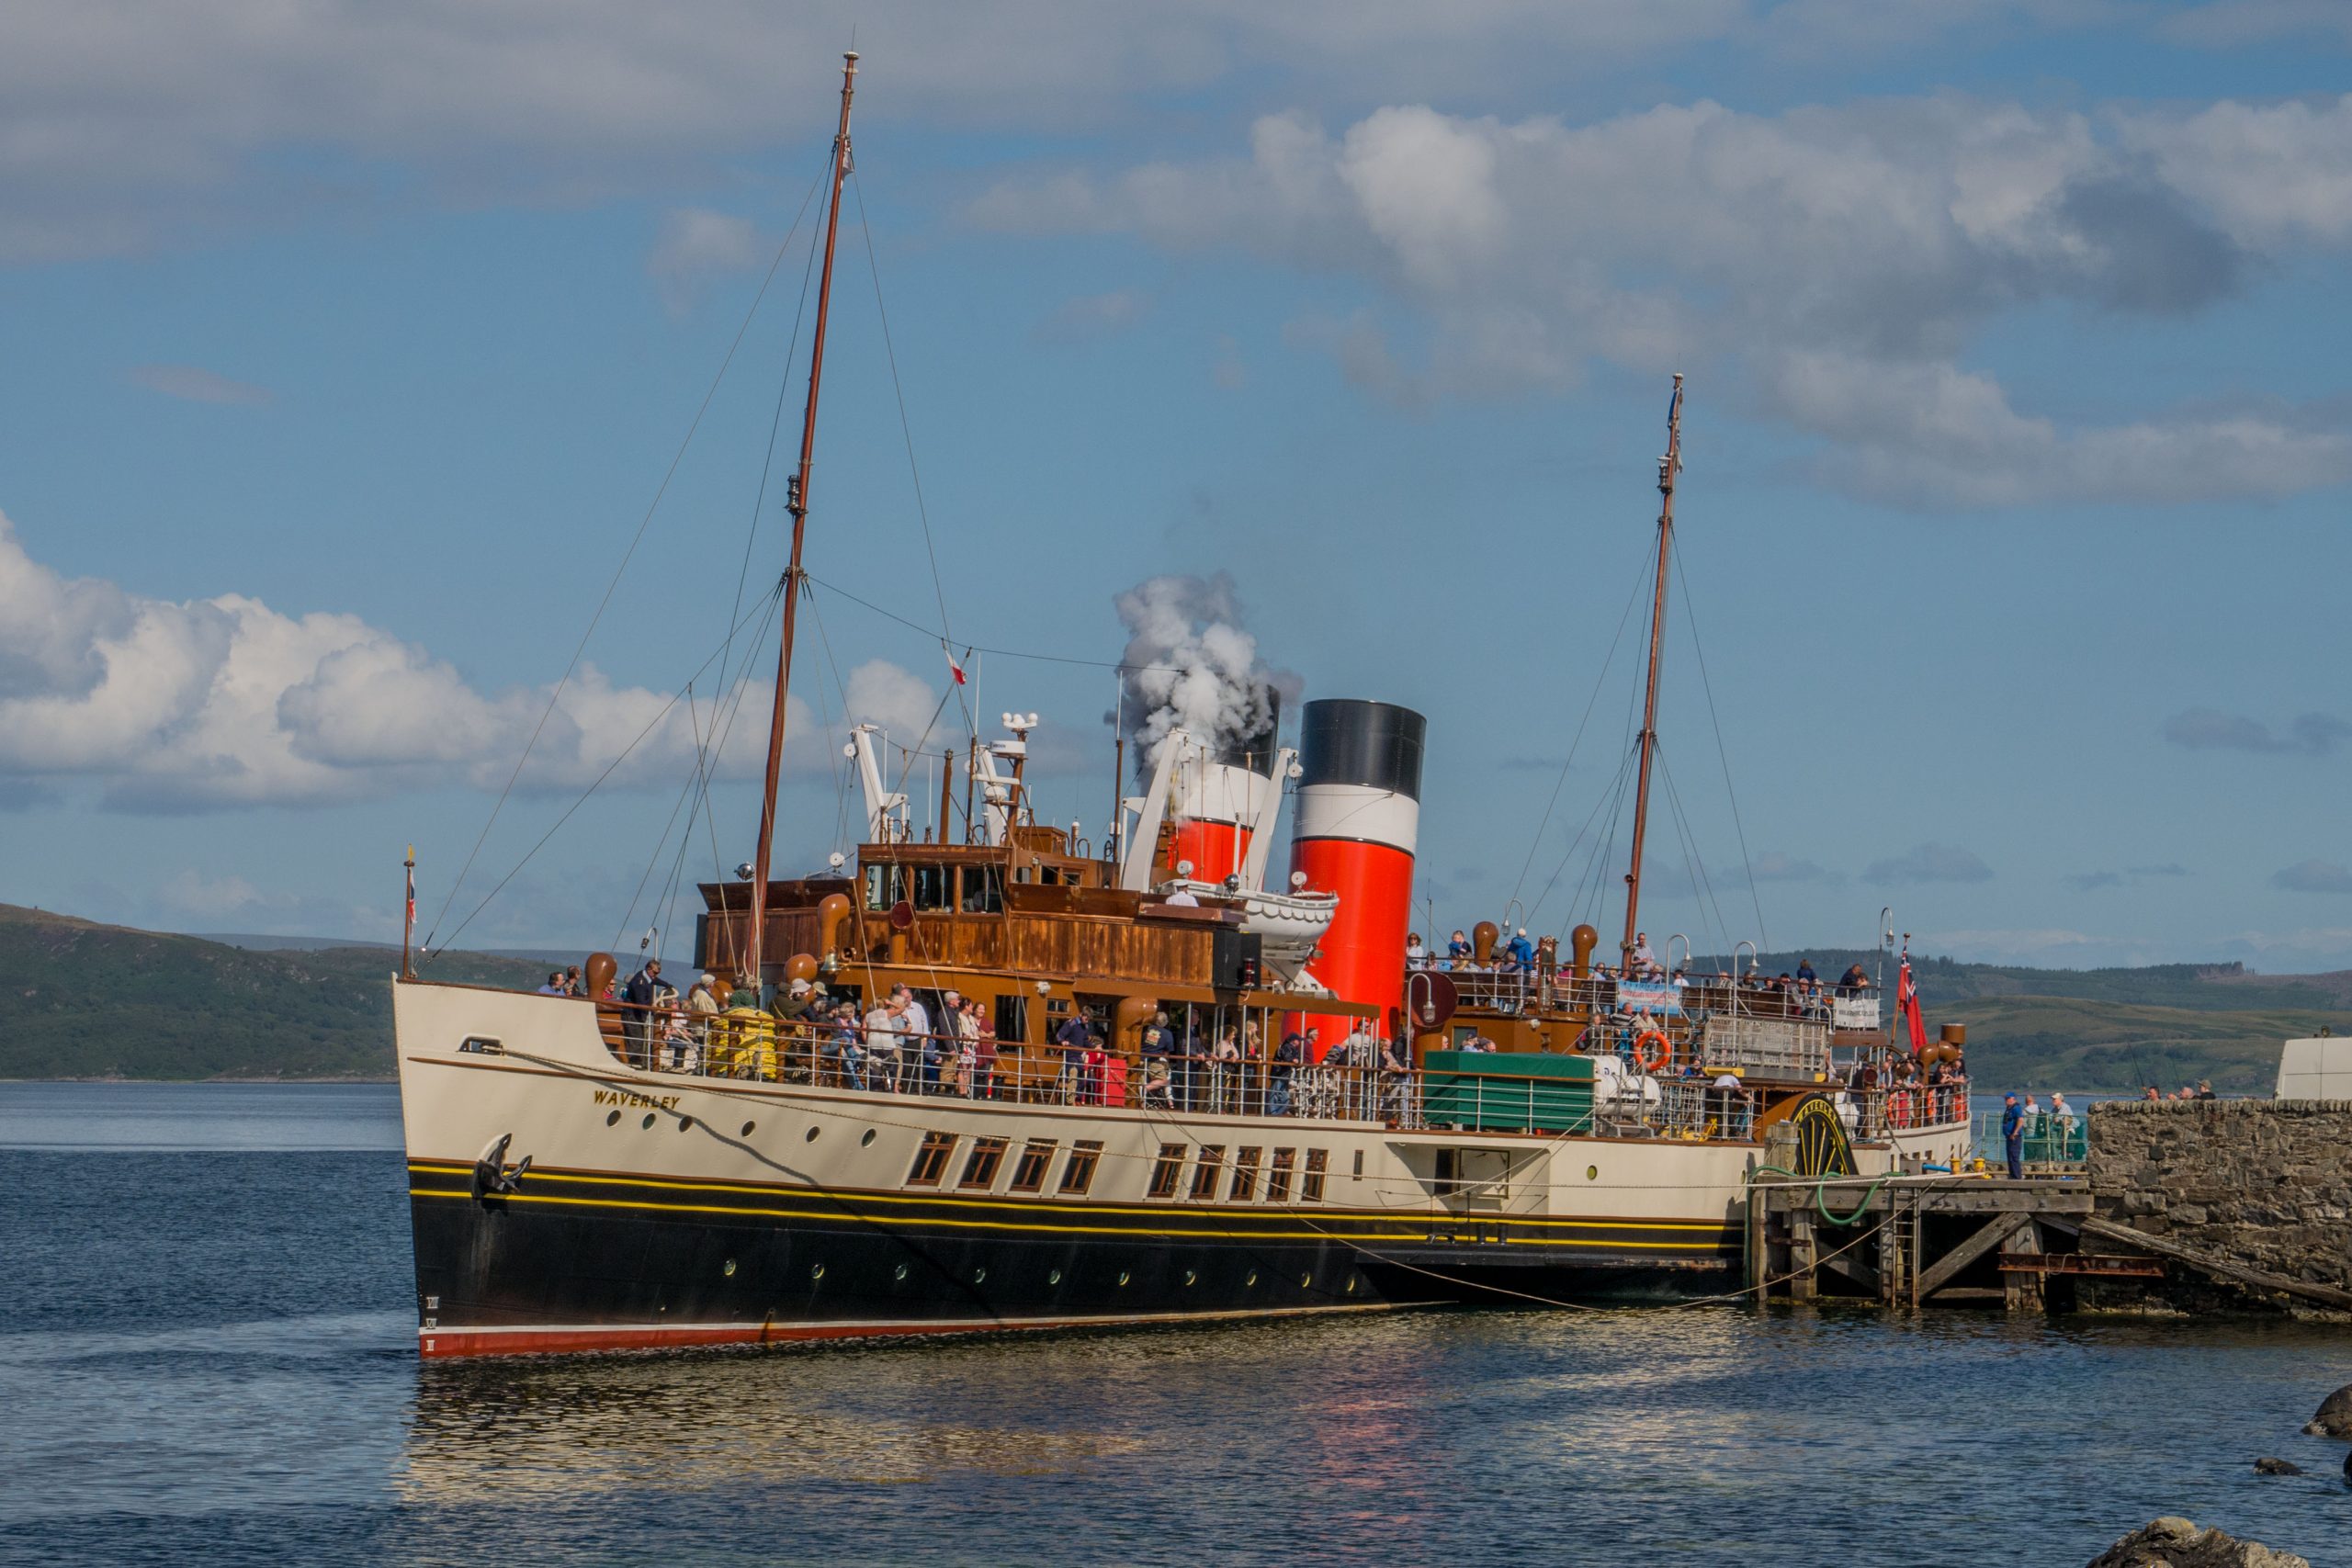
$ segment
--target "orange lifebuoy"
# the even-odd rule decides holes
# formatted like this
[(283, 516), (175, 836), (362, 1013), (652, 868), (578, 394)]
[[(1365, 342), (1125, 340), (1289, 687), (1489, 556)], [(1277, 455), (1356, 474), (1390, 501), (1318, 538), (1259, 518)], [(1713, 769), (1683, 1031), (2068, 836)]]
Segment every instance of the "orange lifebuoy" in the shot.
[[(1637, 1035), (1634, 1043), (1634, 1062), (1646, 1073), (1655, 1074), (1663, 1070), (1670, 1062), (1672, 1052), (1671, 1042), (1664, 1032), (1652, 1029)], [(1655, 1055), (1647, 1048), (1655, 1042)]]

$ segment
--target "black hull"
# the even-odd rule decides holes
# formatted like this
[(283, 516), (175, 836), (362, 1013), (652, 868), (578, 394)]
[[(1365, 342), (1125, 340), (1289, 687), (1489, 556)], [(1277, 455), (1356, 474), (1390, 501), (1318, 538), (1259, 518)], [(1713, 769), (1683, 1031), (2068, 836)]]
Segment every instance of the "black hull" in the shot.
[(1181, 1209), (1125, 1208), (1078, 1213), (1064, 1206), (696, 1186), (591, 1173), (530, 1173), (514, 1196), (477, 1198), (464, 1167), (411, 1167), (422, 1350), (446, 1356), (1253, 1317), (1435, 1303), (1701, 1295), (1730, 1288), (1737, 1234), (1645, 1242), (1636, 1227), (1596, 1222), (1584, 1241), (1561, 1225), (1547, 1243), (1502, 1249), (1430, 1235), (1427, 1223), (1340, 1212), (1266, 1211), (1243, 1220)]

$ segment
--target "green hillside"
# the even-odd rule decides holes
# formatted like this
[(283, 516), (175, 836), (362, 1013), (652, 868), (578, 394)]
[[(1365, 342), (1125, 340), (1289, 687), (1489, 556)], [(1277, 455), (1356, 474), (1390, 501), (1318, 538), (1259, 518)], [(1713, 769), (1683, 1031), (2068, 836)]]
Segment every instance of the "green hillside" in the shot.
[[(0, 1078), (121, 1077), (150, 1079), (390, 1077), (394, 1072), (389, 982), (398, 956), (381, 948), (341, 948), (302, 952), (252, 952), (195, 938), (141, 931), (0, 904)], [(451, 953), (435, 963), (434, 977), (511, 987), (536, 986), (547, 966), (529, 961)]]
[(1965, 1000), (1926, 1010), (1930, 1021), (1967, 1024), (1969, 1066), (1974, 1084), (1992, 1093), (2015, 1089), (2128, 1091), (2153, 1085), (2168, 1092), (2207, 1078), (2222, 1093), (2267, 1093), (2276, 1083), (2281, 1041), (2329, 1029), (2352, 1033), (2352, 1013), (2301, 1010), (2233, 1010), (2146, 1006), (2062, 997), (2006, 996)]

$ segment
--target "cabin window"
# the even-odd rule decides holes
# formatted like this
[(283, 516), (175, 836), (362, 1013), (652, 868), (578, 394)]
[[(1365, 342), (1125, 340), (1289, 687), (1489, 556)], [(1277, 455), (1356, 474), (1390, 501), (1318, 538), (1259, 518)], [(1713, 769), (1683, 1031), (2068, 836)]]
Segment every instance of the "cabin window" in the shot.
[(911, 901), (916, 910), (939, 911), (953, 909), (955, 902), (953, 893), (954, 867), (926, 864), (913, 867)]
[(978, 1137), (975, 1142), (958, 1184), (963, 1190), (985, 1190), (992, 1186), (1010, 1141), (1002, 1137)]
[(1031, 1139), (1026, 1142), (1016, 1164), (1010, 1186), (1012, 1192), (1034, 1192), (1041, 1191), (1057, 1146), (1055, 1140)]
[(907, 867), (896, 864), (876, 864), (865, 866), (866, 908), (876, 911), (886, 910), (907, 896)]
[(1058, 1190), (1063, 1194), (1082, 1195), (1088, 1192), (1100, 1158), (1102, 1144), (1096, 1140), (1080, 1140), (1074, 1144), (1066, 1164)]
[(1359, 1148), (1353, 1152), (1352, 1166), (1352, 1175), (1354, 1179), (1361, 1179), (1363, 1174), (1364, 1156), (1363, 1149)]
[(1289, 1201), (1296, 1150), (1290, 1148), (1276, 1148), (1273, 1152), (1268, 1173), (1267, 1200), (1272, 1202)]
[(1303, 1201), (1321, 1201), (1325, 1195), (1328, 1158), (1328, 1151), (1317, 1148), (1306, 1151), (1304, 1173), (1302, 1177), (1300, 1197)]
[(924, 1134), (907, 1180), (909, 1186), (937, 1186), (947, 1166), (956, 1141), (956, 1134), (934, 1131)]
[(994, 1002), (994, 1027), (1001, 1044), (1012, 1044), (1025, 1042), (1028, 1038), (1026, 1021), (1027, 998), (1020, 994), (997, 996)]
[(1189, 1196), (1194, 1200), (1215, 1200), (1216, 1186), (1222, 1170), (1224, 1145), (1204, 1145), (1199, 1151)]
[(995, 866), (967, 867), (963, 874), (961, 907), (965, 912), (992, 914), (1001, 912), (1003, 906), (1002, 873)]
[(1229, 1200), (1238, 1201), (1253, 1201), (1256, 1195), (1256, 1180), (1262, 1150), (1256, 1146), (1243, 1146), (1237, 1151), (1227, 1196)]
[(1178, 1188), (1185, 1156), (1185, 1146), (1180, 1144), (1160, 1145), (1150, 1179), (1148, 1196), (1153, 1199), (1165, 1199), (1174, 1196)]
[(464, 1037), (458, 1048), (461, 1053), (481, 1054), (503, 1054), (500, 1038), (474, 1035)]

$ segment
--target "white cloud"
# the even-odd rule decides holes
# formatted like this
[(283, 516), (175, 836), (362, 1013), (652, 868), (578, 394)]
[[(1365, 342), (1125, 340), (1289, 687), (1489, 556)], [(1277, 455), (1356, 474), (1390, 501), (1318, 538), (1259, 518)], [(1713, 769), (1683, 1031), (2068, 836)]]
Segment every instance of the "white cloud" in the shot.
[(275, 400), (268, 389), (232, 379), (199, 367), (167, 365), (146, 365), (134, 367), (128, 373), (130, 380), (153, 391), (184, 400), (221, 405), (262, 406)]
[[(1943, 96), (1749, 115), (1702, 100), (1578, 125), (1544, 116), (1509, 122), (1401, 105), (1375, 110), (1336, 136), (1297, 111), (1258, 120), (1246, 156), (1005, 180), (968, 206), (974, 221), (1002, 229), (1130, 232), (1170, 250), (1238, 249), (1306, 273), (1354, 275), (1381, 290), (1384, 309), (1294, 321), (1286, 340), (1332, 355), (1350, 381), (1397, 404), (1571, 386), (1593, 359), (1658, 373), (1690, 361), (1723, 365), (1770, 413), (1837, 446), (1824, 477), (1871, 495), (1923, 505), (1996, 506), (2037, 500), (2150, 502), (2291, 494), (2352, 479), (2352, 434), (2340, 411), (2244, 400), (2076, 428), (2015, 407), (1996, 380), (1958, 362), (1970, 338), (2006, 311), (2051, 301), (2096, 311), (2179, 317), (2241, 292), (2258, 265), (2352, 241), (2352, 103), (2211, 106), (2195, 113), (2120, 108), (2092, 116)], [(1427, 323), (1428, 347), (1410, 364), (1394, 347), (1393, 316)]]
[(690, 309), (708, 283), (722, 275), (756, 266), (763, 256), (754, 224), (748, 219), (704, 209), (673, 209), (663, 216), (661, 236), (647, 259), (646, 268), (667, 306), (675, 312)]
[[(696, 750), (693, 713), (665, 692), (617, 684), (594, 665), (582, 665), (548, 712), (549, 687), (479, 690), (445, 660), (349, 615), (288, 615), (241, 594), (187, 603), (145, 598), (98, 579), (66, 579), (31, 558), (0, 514), (0, 782), (18, 790), (85, 783), (117, 808), (162, 811), (334, 803), (417, 786), (503, 787), (535, 728), (540, 732), (517, 786), (537, 791), (580, 790), (607, 773), (619, 787), (682, 784)], [(846, 682), (852, 716), (881, 721), (910, 741), (937, 702), (930, 686), (895, 665), (875, 660), (852, 671)], [(750, 684), (718, 769), (738, 775), (759, 765), (773, 688)], [(815, 711), (796, 695), (787, 718), (788, 759), (797, 768), (825, 767), (823, 735)]]
[(2312, 858), (2278, 870), (2270, 879), (2274, 886), (2285, 890), (2308, 893), (2335, 894), (2352, 893), (2352, 870), (2338, 863)]

